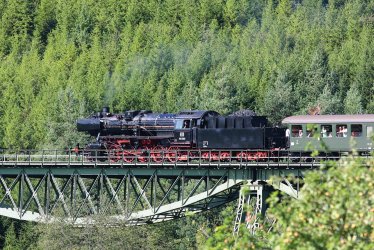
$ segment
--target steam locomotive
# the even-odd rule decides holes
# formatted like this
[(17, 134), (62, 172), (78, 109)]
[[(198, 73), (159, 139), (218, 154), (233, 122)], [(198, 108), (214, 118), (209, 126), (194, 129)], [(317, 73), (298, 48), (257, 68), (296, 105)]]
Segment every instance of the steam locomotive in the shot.
[(148, 110), (132, 110), (117, 114), (111, 113), (107, 106), (102, 111), (77, 121), (77, 127), (78, 131), (84, 132), (96, 137), (96, 141), (87, 145), (84, 151), (89, 153), (92, 158), (97, 157), (108, 158), (113, 161), (122, 160), (126, 162), (151, 160), (156, 162), (167, 161), (171, 162), (188, 160), (190, 158), (198, 157), (209, 161), (235, 159), (260, 159), (268, 157), (269, 150), (280, 148), (286, 148), (287, 141), (285, 135), (286, 128), (269, 127), (267, 118), (263, 116), (222, 116), (215, 111), (203, 110), (194, 110), (182, 111), (177, 114), (165, 113), (154, 113)]

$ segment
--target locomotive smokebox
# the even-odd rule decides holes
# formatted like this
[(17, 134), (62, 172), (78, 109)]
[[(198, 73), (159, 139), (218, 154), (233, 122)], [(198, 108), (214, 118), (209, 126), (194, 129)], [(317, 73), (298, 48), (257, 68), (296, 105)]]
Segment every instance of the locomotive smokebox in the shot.
[(89, 133), (89, 134), (94, 136), (98, 134), (99, 133), (101, 128), (99, 119), (88, 118), (86, 119), (78, 119), (77, 122), (77, 130), (80, 131)]

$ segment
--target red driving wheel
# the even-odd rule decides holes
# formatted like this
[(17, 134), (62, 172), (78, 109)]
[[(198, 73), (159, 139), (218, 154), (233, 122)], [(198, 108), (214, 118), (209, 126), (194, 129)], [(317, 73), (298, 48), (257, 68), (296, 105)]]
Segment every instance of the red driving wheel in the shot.
[(155, 146), (157, 147), (153, 147), (151, 151), (151, 157), (153, 161), (154, 162), (155, 162), (159, 163), (163, 161), (164, 157), (164, 150), (166, 149), (161, 146)]
[(174, 163), (180, 160), (181, 154), (178, 147), (177, 147), (171, 146), (173, 147), (169, 147), (168, 151), (166, 152), (166, 156), (169, 161), (173, 163)]

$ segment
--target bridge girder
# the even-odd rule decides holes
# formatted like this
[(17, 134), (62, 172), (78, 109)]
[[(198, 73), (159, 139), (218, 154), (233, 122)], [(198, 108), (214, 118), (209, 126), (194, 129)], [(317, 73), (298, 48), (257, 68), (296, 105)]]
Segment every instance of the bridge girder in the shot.
[[(233, 159), (225, 159), (217, 161), (205, 161), (201, 159), (194, 159), (190, 161), (170, 162), (154, 162), (150, 157), (144, 162), (137, 161), (130, 163), (119, 161), (113, 162), (108, 159), (104, 161), (93, 161), (83, 157), (70, 154), (62, 154), (56, 150), (48, 150), (41, 153), (28, 151), (12, 153), (7, 151), (0, 155), (0, 215), (24, 220), (45, 222), (63, 219), (72, 223), (81, 224), (93, 223), (94, 217), (103, 215), (112, 223), (138, 224), (168, 220), (183, 216), (188, 212), (199, 212), (213, 208), (238, 198), (240, 187), (243, 183), (251, 183), (258, 181), (267, 183), (296, 198), (299, 197), (299, 180), (304, 176), (304, 172), (320, 167), (321, 161), (327, 157), (308, 157), (302, 156), (298, 158), (285, 152), (276, 156), (268, 152), (269, 158), (252, 161)], [(289, 176), (296, 177), (297, 182), (289, 182)], [(330, 160), (337, 160), (333, 156)]]
[(92, 216), (105, 215), (112, 222), (132, 224), (138, 224), (163, 221), (183, 216), (187, 211), (198, 212), (213, 208), (236, 199), (241, 185), (244, 181), (252, 179), (252, 172), (248, 169), (190, 169), (176, 168), (172, 169), (140, 168), (128, 169), (110, 168), (0, 168), (0, 215), (6, 216), (23, 220), (44, 222), (56, 220), (62, 218), (75, 224), (85, 224), (93, 222)]

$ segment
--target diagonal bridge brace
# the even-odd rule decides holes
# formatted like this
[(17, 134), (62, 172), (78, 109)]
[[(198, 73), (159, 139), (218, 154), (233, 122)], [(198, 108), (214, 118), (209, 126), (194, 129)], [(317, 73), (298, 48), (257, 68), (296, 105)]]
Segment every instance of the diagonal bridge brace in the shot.
[[(136, 224), (161, 221), (183, 216), (188, 211), (199, 212), (225, 203), (236, 198), (241, 182), (250, 179), (251, 171), (244, 169), (235, 169), (231, 170), (221, 169), (149, 169), (139, 168), (133, 169), (99, 168), (94, 169), (82, 168), (72, 168), (68, 169), (58, 168), (37, 168), (7, 168), (1, 169), (0, 184), (5, 193), (0, 193), (0, 215), (31, 221), (51, 221), (63, 219), (76, 224), (86, 224), (97, 214), (104, 215), (110, 220), (120, 223)], [(30, 195), (24, 205), (22, 201), (17, 202), (12, 196), (18, 189)], [(4, 201), (9, 198), (11, 206), (5, 205)], [(29, 206), (34, 200), (37, 206)], [(18, 188), (22, 184), (24, 188)]]

